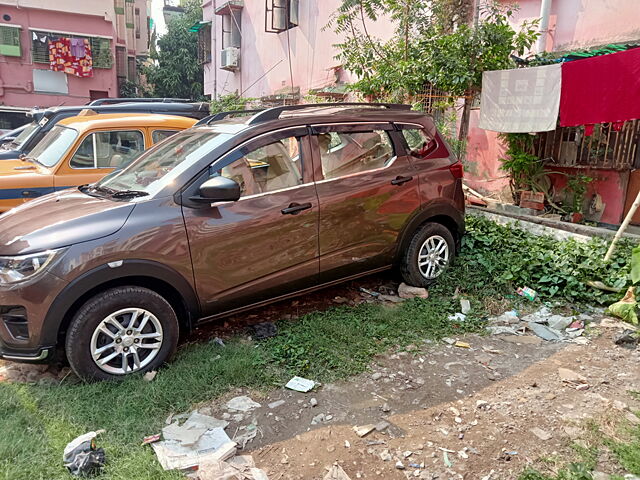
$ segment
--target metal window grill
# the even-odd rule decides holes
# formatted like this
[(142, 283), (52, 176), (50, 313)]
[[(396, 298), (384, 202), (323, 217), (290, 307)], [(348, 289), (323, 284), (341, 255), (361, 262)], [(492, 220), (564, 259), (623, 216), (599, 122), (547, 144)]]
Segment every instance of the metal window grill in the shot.
[(117, 77), (126, 79), (128, 72), (127, 55), (126, 48), (117, 46), (116, 49), (116, 69)]
[(205, 26), (198, 31), (198, 59), (201, 64), (207, 63), (211, 62), (212, 58), (212, 29), (210, 24)]
[(0, 26), (0, 54), (7, 56), (21, 56), (20, 27)]
[(458, 96), (454, 96), (443, 90), (437, 88), (430, 84), (424, 86), (422, 91), (408, 98), (406, 102), (413, 104), (415, 108), (429, 114), (437, 121), (442, 118), (449, 105), (453, 104), (458, 100)]
[(110, 69), (113, 65), (113, 61), (111, 51), (111, 40), (106, 38), (97, 37), (81, 36), (76, 35), (55, 33), (43, 31), (31, 31), (37, 38), (32, 38), (32, 61), (35, 63), (49, 64), (49, 50), (47, 41), (43, 42), (39, 40), (45, 37), (48, 39), (61, 37), (74, 38), (84, 38), (89, 40), (92, 52), (93, 62), (93, 67), (96, 68)]
[(559, 127), (554, 131), (537, 134), (534, 143), (534, 151), (540, 158), (553, 160), (555, 165), (578, 168), (593, 168), (623, 170), (640, 167), (640, 121), (634, 120), (625, 123), (620, 130), (616, 130), (611, 123), (600, 124), (595, 126), (592, 135), (585, 136), (584, 127)]

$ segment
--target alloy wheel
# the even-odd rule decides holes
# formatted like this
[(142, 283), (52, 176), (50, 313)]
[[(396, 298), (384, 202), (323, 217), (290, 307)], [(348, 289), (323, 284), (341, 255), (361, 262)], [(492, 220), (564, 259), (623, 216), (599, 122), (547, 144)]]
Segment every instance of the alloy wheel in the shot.
[(104, 318), (94, 331), (91, 340), (91, 355), (98, 368), (108, 373), (116, 375), (125, 375), (141, 370), (151, 363), (158, 354), (163, 343), (163, 331), (160, 321), (149, 311), (139, 308), (127, 308), (119, 310)]
[(448, 265), (450, 255), (449, 246), (445, 239), (439, 235), (433, 235), (426, 239), (419, 250), (418, 259), (418, 268), (422, 276), (430, 280), (434, 279), (440, 275)]

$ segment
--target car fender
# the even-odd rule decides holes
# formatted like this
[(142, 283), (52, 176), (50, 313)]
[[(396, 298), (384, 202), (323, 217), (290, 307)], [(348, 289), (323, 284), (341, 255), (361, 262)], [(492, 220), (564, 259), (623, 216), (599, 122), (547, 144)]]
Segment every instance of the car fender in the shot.
[[(40, 343), (50, 345), (56, 344), (61, 328), (66, 328), (66, 322), (70, 321), (71, 310), (74, 305), (88, 293), (102, 285), (114, 284), (123, 285), (127, 284), (127, 279), (141, 279), (158, 280), (171, 286), (180, 296), (187, 314), (188, 327), (191, 327), (200, 316), (198, 297), (189, 281), (170, 267), (154, 261), (130, 259), (120, 262), (113, 262), (95, 268), (86, 272), (69, 283), (58, 295), (50, 307), (46, 315)], [(144, 282), (132, 281), (132, 283), (144, 286)]]

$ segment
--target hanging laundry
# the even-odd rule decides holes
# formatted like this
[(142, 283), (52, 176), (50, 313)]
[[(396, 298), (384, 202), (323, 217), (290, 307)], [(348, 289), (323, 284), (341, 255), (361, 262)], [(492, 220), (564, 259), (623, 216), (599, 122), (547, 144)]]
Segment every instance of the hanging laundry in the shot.
[(555, 64), (539, 67), (493, 71), (484, 71), (483, 76), (479, 127), (486, 130), (514, 133), (541, 132), (555, 130), (557, 122), (560, 101), (561, 83), (561, 64)]
[[(71, 39), (63, 37), (49, 43), (49, 51), (50, 69), (54, 71), (60, 71), (70, 75), (73, 75), (84, 78), (93, 76), (93, 70), (91, 48), (88, 39), (81, 39), (84, 50), (84, 55), (80, 57), (73, 54)], [(82, 53), (78, 49), (75, 53)]]
[(569, 62), (562, 64), (562, 89), (560, 109), (560, 126), (577, 126), (613, 122), (615, 128), (621, 128), (623, 122), (640, 118), (640, 48), (625, 51)]
[(85, 47), (85, 40), (81, 38), (70, 38), (70, 44), (71, 54), (75, 57), (79, 58), (83, 58), (86, 56)]

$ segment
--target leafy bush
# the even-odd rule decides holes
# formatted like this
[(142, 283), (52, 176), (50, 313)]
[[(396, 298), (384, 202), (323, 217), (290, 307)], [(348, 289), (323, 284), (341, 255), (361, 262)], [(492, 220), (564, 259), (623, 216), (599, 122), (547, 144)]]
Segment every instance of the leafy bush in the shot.
[(469, 290), (486, 289), (487, 283), (492, 283), (494, 288), (514, 290), (518, 287), (527, 286), (536, 290), (542, 299), (561, 298), (574, 302), (605, 303), (618, 300), (619, 295), (594, 288), (586, 284), (587, 281), (600, 281), (608, 286), (623, 289), (630, 284), (631, 252), (633, 245), (626, 240), (620, 242), (611, 261), (605, 264), (603, 260), (609, 244), (601, 239), (593, 239), (586, 244), (574, 240), (558, 241), (548, 236), (538, 237), (512, 226), (503, 226), (481, 217), (468, 216), (467, 221), (467, 233), (464, 238), (459, 267), (452, 270), (462, 288)]

